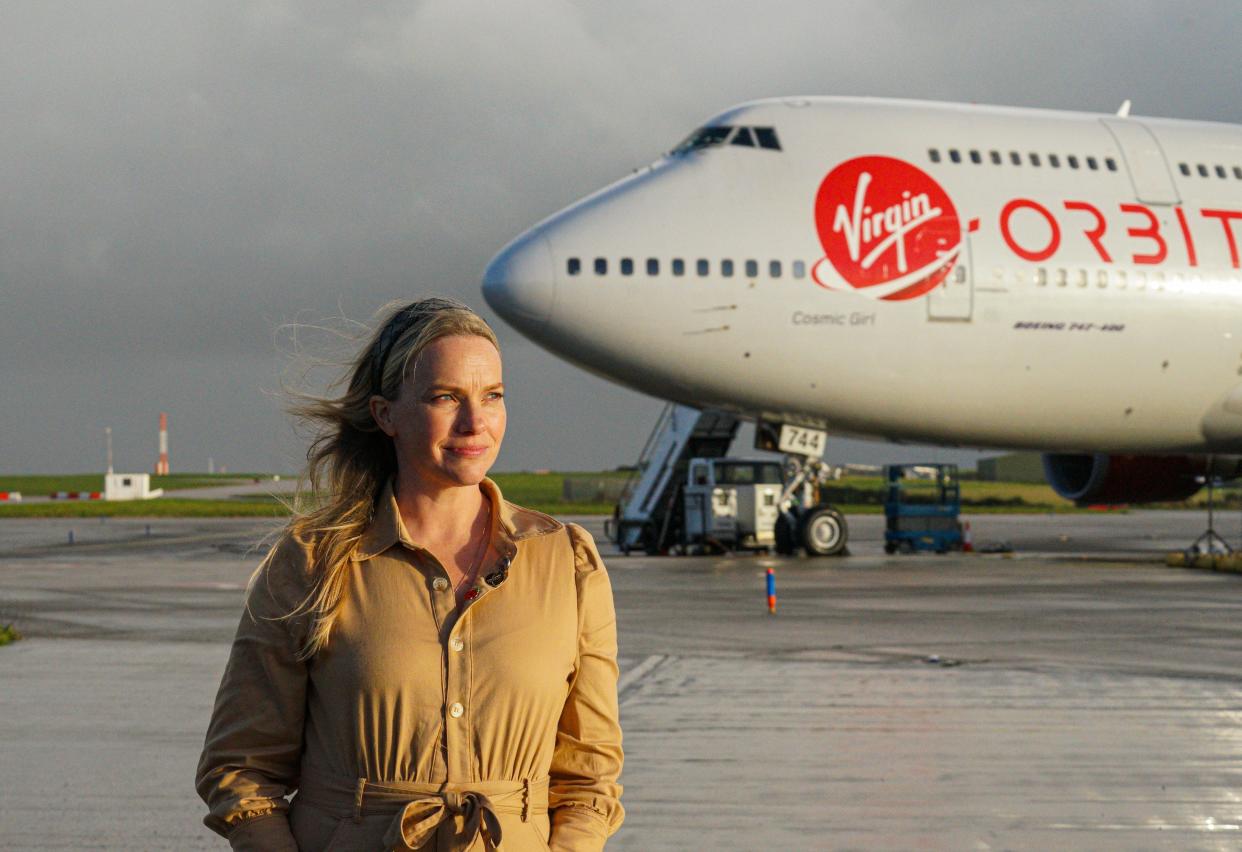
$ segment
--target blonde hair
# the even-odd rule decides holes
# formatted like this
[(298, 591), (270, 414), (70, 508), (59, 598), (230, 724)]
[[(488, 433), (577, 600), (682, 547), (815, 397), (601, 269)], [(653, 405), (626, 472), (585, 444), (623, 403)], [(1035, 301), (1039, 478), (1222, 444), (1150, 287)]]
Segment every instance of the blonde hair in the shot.
[[(374, 517), (377, 495), (398, 467), (392, 439), (379, 429), (369, 409), (373, 394), (395, 400), (408, 373), (416, 369), (418, 358), (427, 347), (442, 337), (471, 334), (488, 340), (499, 350), (498, 340), (489, 325), (465, 304), (434, 296), (411, 303), (390, 303), (379, 311), (380, 322), (331, 388), (344, 387), (344, 392), (334, 397), (291, 391), (290, 412), (313, 432), (293, 514), (280, 539), (296, 538), (310, 547), (312, 586), (305, 598), (285, 617), (310, 616), (309, 636), (299, 652), (300, 659), (308, 659), (327, 645), (333, 625), (342, 607), (348, 567), (356, 548)], [(254, 575), (257, 579), (275, 556), (279, 541), (268, 553)]]

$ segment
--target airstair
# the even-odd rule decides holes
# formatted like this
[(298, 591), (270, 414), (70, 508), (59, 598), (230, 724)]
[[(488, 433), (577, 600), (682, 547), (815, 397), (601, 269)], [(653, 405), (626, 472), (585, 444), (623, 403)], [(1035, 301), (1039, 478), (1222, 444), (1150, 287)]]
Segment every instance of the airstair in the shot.
[(670, 403), (662, 412), (642, 451), (636, 469), (618, 504), (610, 532), (615, 542), (623, 552), (641, 548), (649, 553), (662, 552), (678, 539), (683, 509), (681, 494), (685, 484), (690, 458), (720, 458), (726, 456), (739, 426), (739, 419), (731, 414)]

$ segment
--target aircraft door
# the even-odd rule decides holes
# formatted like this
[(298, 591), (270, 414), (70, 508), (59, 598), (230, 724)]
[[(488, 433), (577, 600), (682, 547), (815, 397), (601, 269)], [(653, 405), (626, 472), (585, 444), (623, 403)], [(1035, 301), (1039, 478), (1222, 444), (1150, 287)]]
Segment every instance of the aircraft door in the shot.
[(963, 230), (961, 234), (960, 249), (956, 261), (943, 282), (928, 294), (928, 319), (935, 321), (968, 321), (972, 318), (973, 306), (974, 278), (971, 260), (971, 245), (968, 231)]
[(1146, 204), (1169, 205), (1178, 204), (1180, 200), (1160, 145), (1149, 129), (1138, 120), (1105, 118), (1100, 120), (1113, 136), (1121, 150), (1138, 201)]

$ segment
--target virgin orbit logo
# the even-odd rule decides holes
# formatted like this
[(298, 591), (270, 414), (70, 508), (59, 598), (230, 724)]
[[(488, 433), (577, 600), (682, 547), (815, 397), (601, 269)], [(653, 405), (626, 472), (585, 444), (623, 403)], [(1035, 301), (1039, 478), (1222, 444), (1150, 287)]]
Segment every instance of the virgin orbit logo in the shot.
[(815, 203), (815, 223), (825, 255), (813, 268), (814, 281), (829, 290), (850, 290), (875, 299), (902, 301), (924, 295), (943, 282), (961, 252), (961, 229), (955, 206), (940, 185), (922, 170), (902, 160), (881, 156), (866, 156), (845, 161), (830, 171), (820, 184)]

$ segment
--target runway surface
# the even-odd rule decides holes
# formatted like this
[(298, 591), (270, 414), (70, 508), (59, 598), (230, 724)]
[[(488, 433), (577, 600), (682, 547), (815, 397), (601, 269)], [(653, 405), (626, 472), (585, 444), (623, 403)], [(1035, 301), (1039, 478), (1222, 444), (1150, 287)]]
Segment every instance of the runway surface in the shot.
[[(1015, 555), (884, 557), (878, 517), (852, 517), (852, 557), (828, 561), (755, 557), (622, 557), (606, 549), (620, 626), (627, 821), (609, 849), (1235, 849), (1242, 839), (1242, 576), (1164, 568), (1160, 556), (1193, 540), (1205, 521), (1199, 514), (1139, 512), (1124, 515), (982, 516), (972, 519), (977, 542), (1011, 542)], [(265, 521), (6, 521), (0, 524), (0, 624), (15, 620), (29, 638), (0, 651), (0, 843), (6, 849), (224, 849), (226, 845), (200, 825), (203, 809), (192, 789), (194, 765), (260, 537), (273, 529)], [(778, 573), (779, 613), (766, 614), (762, 574), (770, 564)], [(1219, 526), (1235, 541), (1240, 519), (1231, 515)]]

